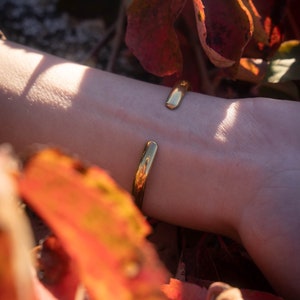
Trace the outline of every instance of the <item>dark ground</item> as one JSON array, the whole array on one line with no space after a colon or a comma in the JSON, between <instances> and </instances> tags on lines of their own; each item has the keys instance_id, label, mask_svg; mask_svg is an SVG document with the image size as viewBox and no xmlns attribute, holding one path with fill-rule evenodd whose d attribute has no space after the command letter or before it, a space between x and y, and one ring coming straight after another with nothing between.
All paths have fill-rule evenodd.
<instances>
[{"instance_id":1,"label":"dark ground","mask_svg":"<svg viewBox=\"0 0 300 300\"><path fill-rule=\"evenodd\" d=\"M103 69L108 69L117 73L143 80L158 81L150 75L145 73L123 44L118 48L118 40L122 42L122 35L116 36L118 25L122 30L122 23L115 18L118 14L118 1L102 1L101 7L92 7L91 11L87 9L89 5L93 6L96 1L87 0L83 1L35 0L0 0L0 28L9 40L77 62ZM157 247L158 252L168 268L175 275L177 267L181 266L179 274L180 279L207 285L212 281L224 281L236 287L272 291L261 274L254 265L246 252L241 246L226 238L210 234L179 228L150 219L155 233L149 238ZM29 212L34 227L37 241L44 236L45 230L39 219L31 212ZM111 54L116 47L118 55L114 58Z\"/></svg>"}]
</instances>

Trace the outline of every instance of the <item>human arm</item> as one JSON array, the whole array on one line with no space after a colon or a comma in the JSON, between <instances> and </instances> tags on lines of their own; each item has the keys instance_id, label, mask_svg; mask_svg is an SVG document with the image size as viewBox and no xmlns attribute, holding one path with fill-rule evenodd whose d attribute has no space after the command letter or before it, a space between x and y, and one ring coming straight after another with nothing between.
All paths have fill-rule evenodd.
<instances>
[{"instance_id":1,"label":"human arm","mask_svg":"<svg viewBox=\"0 0 300 300\"><path fill-rule=\"evenodd\" d=\"M110 172L112 176L123 188L130 191L135 171L145 142L152 139L158 143L159 149L151 174L148 180L143 209L146 214L163 214L155 217L175 219L177 223L188 218L194 209L188 209L198 203L197 210L212 211L213 216L206 216L209 223L206 230L220 231L211 227L217 220L209 221L217 218L215 209L209 207L210 203L214 206L218 198L216 194L223 194L220 206L224 202L227 206L233 196L218 190L214 191L213 187L223 188L232 182L221 184L228 177L223 174L231 169L230 161L236 160L231 149L226 150L227 144L221 142L223 133L219 131L219 141L215 136L219 125L226 116L227 109L231 106L235 115L237 102L190 93L185 98L179 110L170 111L164 107L164 102L169 92L168 88L138 81L78 65L13 44L6 43L0 48L2 59L1 85L2 90L1 141L12 143L16 150L23 150L35 143L55 145L78 155L86 161L97 164ZM189 224L193 228L203 227L206 222L204 212L200 222L204 224L198 224L198 213L193 217L195 224ZM244 172L241 167L231 172ZM245 179L239 186L246 188ZM168 212L171 204L175 211ZM183 209L190 210L183 215ZM223 208L222 216L227 214Z\"/></svg>"},{"instance_id":2,"label":"human arm","mask_svg":"<svg viewBox=\"0 0 300 300\"><path fill-rule=\"evenodd\" d=\"M243 242L268 278L286 294L292 289L293 294L300 292L295 280L300 280L299 261L291 262L287 261L290 251L300 251L300 245L296 243L288 248L289 253L281 246L287 268L282 262L277 266L265 260L267 254L259 253L265 239L270 238L273 221L277 230L281 230L279 218L286 221L282 211L287 207L283 198L288 192L293 211L292 217L282 230L292 230L292 234L287 233L288 243L295 237L295 229L299 229L299 189L298 185L300 162L299 103L262 99L227 100L189 92L179 109L172 112L164 107L164 102L169 92L168 88L131 79L78 65L7 42L1 42L0 47L1 66L0 71L0 99L1 103L0 118L0 141L11 143L17 151L23 151L35 142L56 146L78 155L86 161L106 169L123 188L130 191L135 171L146 140L155 140L160 147L148 180L142 209L145 214L178 225L226 235ZM258 236L261 224L265 225L268 231ZM278 275L274 276L273 268L280 268ZM252 223L259 211L264 213ZM277 196L275 210L272 200ZM280 183L282 195L277 194ZM266 215L269 208L272 218Z\"/></svg>"}]
</instances>

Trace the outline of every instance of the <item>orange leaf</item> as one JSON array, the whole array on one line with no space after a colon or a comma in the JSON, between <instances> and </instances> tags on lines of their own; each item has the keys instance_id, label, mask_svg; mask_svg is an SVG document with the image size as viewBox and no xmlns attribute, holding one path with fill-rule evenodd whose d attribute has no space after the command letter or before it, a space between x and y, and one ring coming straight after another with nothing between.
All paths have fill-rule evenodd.
<instances>
[{"instance_id":1,"label":"orange leaf","mask_svg":"<svg viewBox=\"0 0 300 300\"><path fill-rule=\"evenodd\" d=\"M130 196L124 191L119 188L105 172L95 166L85 170L78 162L53 150L44 150L33 157L28 163L19 183L21 193L28 203L48 224L52 229L77 267L79 276L92 299L165 299L160 287L166 278L167 274L160 263L154 250L144 238L149 232L149 227L141 214L134 205Z\"/></svg>"},{"instance_id":2,"label":"orange leaf","mask_svg":"<svg viewBox=\"0 0 300 300\"><path fill-rule=\"evenodd\" d=\"M247 58L241 58L238 70L236 76L237 79L257 84L262 81L266 73L267 68L267 64L265 61L259 60L255 60Z\"/></svg>"}]
</instances>

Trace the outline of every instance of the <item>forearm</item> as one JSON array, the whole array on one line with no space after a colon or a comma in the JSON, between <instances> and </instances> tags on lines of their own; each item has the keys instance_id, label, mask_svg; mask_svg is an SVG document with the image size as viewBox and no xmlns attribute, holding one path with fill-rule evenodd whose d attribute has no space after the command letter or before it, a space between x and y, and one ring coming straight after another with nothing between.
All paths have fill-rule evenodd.
<instances>
[{"instance_id":1,"label":"forearm","mask_svg":"<svg viewBox=\"0 0 300 300\"><path fill-rule=\"evenodd\" d=\"M0 136L2 142L10 142L19 151L34 143L42 143L57 146L76 154L86 161L97 164L108 171L121 186L130 191L134 174L143 148L146 141L152 139L159 143L159 150L147 184L143 208L145 213L163 220L191 227L236 236L229 225L235 226L237 203L233 198L242 199L246 203L258 186L263 174L269 149L267 144L262 144L265 149L258 151L262 137L257 131L257 120L253 120L253 100L232 101L191 93L186 96L179 110L168 111L164 106L164 102L169 92L168 88L149 84L67 62L54 57L37 53L7 43L0 46L1 65L0 76L1 105L0 116L1 121Z\"/></svg>"}]
</instances>

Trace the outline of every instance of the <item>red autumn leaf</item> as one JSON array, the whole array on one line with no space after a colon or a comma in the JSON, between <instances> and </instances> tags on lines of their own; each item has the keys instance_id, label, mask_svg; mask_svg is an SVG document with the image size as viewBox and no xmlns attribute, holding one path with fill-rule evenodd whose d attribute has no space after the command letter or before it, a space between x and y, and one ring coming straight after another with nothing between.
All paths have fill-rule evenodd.
<instances>
[{"instance_id":1,"label":"red autumn leaf","mask_svg":"<svg viewBox=\"0 0 300 300\"><path fill-rule=\"evenodd\" d=\"M209 58L216 66L224 68L233 66L241 57L244 49L251 37L254 29L252 18L250 13L241 0L230 0L226 1L220 0L193 0L194 4L198 34L200 40L203 48Z\"/></svg>"},{"instance_id":2,"label":"red autumn leaf","mask_svg":"<svg viewBox=\"0 0 300 300\"><path fill-rule=\"evenodd\" d=\"M126 35L126 42L128 47L139 60L145 69L145 70L158 76L165 76L181 72L182 66L182 57L178 40L175 30L173 26L175 21L182 9L186 0L150 0L146 1L142 0L133 0L128 9L128 21Z\"/></svg>"},{"instance_id":3,"label":"red autumn leaf","mask_svg":"<svg viewBox=\"0 0 300 300\"><path fill-rule=\"evenodd\" d=\"M144 1L140 0L133 0L128 10L128 25L126 35L126 41L129 48L139 60L144 68L149 72L162 77L172 75L176 77L194 78L195 75L187 74L186 69L191 73L195 72L189 67L197 65L197 55L193 52L187 57L183 55L184 45L182 41L186 40L190 43L196 43L194 37L197 31L202 47L210 61L216 66L222 68L229 68L226 75L235 76L237 72L240 57L265 58L270 57L279 46L283 37L281 25L280 11L284 11L285 1L279 3L274 0L261 1L255 0L230 0L226 1L220 0L174 0L159 1L155 0ZM188 15L181 13L190 5L194 6L193 10L187 9ZM173 25L180 14L181 22L177 22L175 29ZM199 51L192 47L192 52ZM185 36L184 40L179 36ZM196 86L195 91L200 87Z\"/></svg>"},{"instance_id":4,"label":"red autumn leaf","mask_svg":"<svg viewBox=\"0 0 300 300\"><path fill-rule=\"evenodd\" d=\"M252 38L254 39L256 43L260 43L264 45L270 44L269 43L269 41L268 36L263 26L262 18L252 0L243 0L243 3L251 15L253 23L253 34Z\"/></svg>"},{"instance_id":5,"label":"red autumn leaf","mask_svg":"<svg viewBox=\"0 0 300 300\"><path fill-rule=\"evenodd\" d=\"M280 45L284 38L284 32L283 27L287 27L284 23L284 17L286 16L287 2L284 0L280 1L272 0L267 0L263 1L257 0L252 0L252 8L254 8L254 12L251 14L258 16L254 18L254 31L253 36L246 48L244 52L244 56L246 57L267 59L273 55ZM267 42L262 39L263 30L267 38ZM261 26L263 29L262 31Z\"/></svg>"},{"instance_id":6,"label":"red autumn leaf","mask_svg":"<svg viewBox=\"0 0 300 300\"><path fill-rule=\"evenodd\" d=\"M119 188L105 172L96 167L85 169L72 159L52 150L46 150L34 156L29 161L19 182L20 192L27 202L44 220L53 230L77 268L79 277L92 299L165 299L159 287L166 278L166 272L159 261L155 252L145 237L149 232L149 226L145 223L144 218L135 207L130 196L124 191Z\"/></svg>"}]
</instances>

